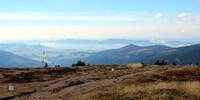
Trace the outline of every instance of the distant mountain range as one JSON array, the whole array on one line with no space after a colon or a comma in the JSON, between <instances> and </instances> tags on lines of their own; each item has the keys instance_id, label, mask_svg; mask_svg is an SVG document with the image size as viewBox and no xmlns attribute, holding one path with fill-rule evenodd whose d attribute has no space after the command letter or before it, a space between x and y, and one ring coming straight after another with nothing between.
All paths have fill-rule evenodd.
<instances>
[{"instance_id":1,"label":"distant mountain range","mask_svg":"<svg viewBox=\"0 0 200 100\"><path fill-rule=\"evenodd\" d=\"M173 47L180 47L195 44L200 42L200 41L196 40L179 40L181 41L173 40L157 40L159 39L153 40L155 39L147 40L140 40L122 39L114 39L100 40L96 40L78 39L64 39L60 40L56 40L34 41L16 41L4 43L2 44L1 42L0 47L0 51L1 49L1 45L7 46L14 45L14 47L17 47L22 45L35 46L43 46L56 49L67 49L71 50L71 49L79 51L90 51L95 52L109 49L113 49L120 48L126 46L130 44L134 44L140 46L160 45L163 45Z\"/></svg>"},{"instance_id":2,"label":"distant mountain range","mask_svg":"<svg viewBox=\"0 0 200 100\"><path fill-rule=\"evenodd\" d=\"M66 65L72 65L70 64L74 62L73 58L74 59L79 59L83 56L84 57L90 53L82 51L81 51L70 49L59 49L48 47L42 45L36 44L33 45L33 44L30 45L18 43L14 43L9 44L0 44L0 50L8 52L12 52L13 54L25 57L28 59L31 59L35 61L42 62L43 56L43 52L45 52L44 58L45 56L45 62L48 62L50 66L55 65L62 63L63 60L70 62ZM41 67L41 62L40 65ZM1 58L1 54L0 56ZM61 60L62 58L62 62Z\"/></svg>"},{"instance_id":3,"label":"distant mountain range","mask_svg":"<svg viewBox=\"0 0 200 100\"><path fill-rule=\"evenodd\" d=\"M161 54L156 56L151 60L150 61L151 63L153 59L158 59L165 60L171 63L172 62L174 61L178 63L179 64L193 64L200 63L200 44L196 44L198 45L184 46L186 47L174 48L170 50L172 51L166 51Z\"/></svg>"},{"instance_id":4,"label":"distant mountain range","mask_svg":"<svg viewBox=\"0 0 200 100\"><path fill-rule=\"evenodd\" d=\"M119 49L115 49L107 50L99 52L94 53L84 59L84 61L85 61L91 64L119 64L134 63L138 63L142 62L150 64L152 64L156 62L156 60L164 61L170 63L175 62L178 64L192 64L200 63L200 44L195 45L187 46L183 47L175 48L159 45L142 47L134 45L129 45Z\"/></svg>"},{"instance_id":5,"label":"distant mountain range","mask_svg":"<svg viewBox=\"0 0 200 100\"><path fill-rule=\"evenodd\" d=\"M180 47L195 44L195 42L191 41L184 41L166 40L138 40L120 39L116 39L98 40L90 40L72 39L67 39L63 40L57 40L45 41L47 42L42 44L45 46L59 48L71 49L75 49L83 51L100 51L110 49L114 49L118 48L131 44L133 44L141 46L160 45L163 45L173 47Z\"/></svg>"},{"instance_id":6,"label":"distant mountain range","mask_svg":"<svg viewBox=\"0 0 200 100\"><path fill-rule=\"evenodd\" d=\"M143 63L153 64L157 60L163 60L169 63L175 62L181 64L187 64L200 62L200 44L187 46L192 43L188 42L172 41L167 41L159 43L153 43L147 40L137 40L115 39L111 39L102 41L92 40L73 40L67 39L69 40L50 41L44 42L46 43L41 42L13 43L4 43L0 44L0 67L20 67L37 66L41 66L42 56L43 51L45 51L45 61L49 63L50 66L58 65L69 66L73 63L76 63L77 60L81 60L87 63L92 64L117 64L134 63L145 62ZM83 49L74 48L72 49L69 45L75 46L79 46ZM176 45L177 47L172 47L168 45ZM136 43L138 45L132 45ZM65 46L69 46L69 47L65 48ZM97 48L99 50L93 50ZM178 46L184 45L181 47ZM59 48L56 47L59 46Z\"/></svg>"},{"instance_id":7,"label":"distant mountain range","mask_svg":"<svg viewBox=\"0 0 200 100\"><path fill-rule=\"evenodd\" d=\"M75 44L73 45L80 44L127 44L125 45L130 44L134 44L143 46L152 45L174 45L172 46L186 45L194 43L195 42L189 41L183 41L167 40L139 40L123 39L115 39L99 40L92 40L76 39L66 39L62 40L54 40L48 41L49 43L62 44Z\"/></svg>"},{"instance_id":8,"label":"distant mountain range","mask_svg":"<svg viewBox=\"0 0 200 100\"><path fill-rule=\"evenodd\" d=\"M30 59L25 57L19 56L15 54L9 52L1 51L0 52L0 67L34 67L41 66L41 62L33 60Z\"/></svg>"}]
</instances>

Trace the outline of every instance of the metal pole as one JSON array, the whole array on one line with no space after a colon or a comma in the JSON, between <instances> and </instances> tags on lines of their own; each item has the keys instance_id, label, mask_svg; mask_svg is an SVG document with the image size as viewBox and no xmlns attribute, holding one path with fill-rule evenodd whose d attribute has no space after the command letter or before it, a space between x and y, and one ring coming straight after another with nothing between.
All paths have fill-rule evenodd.
<instances>
[{"instance_id":1,"label":"metal pole","mask_svg":"<svg viewBox=\"0 0 200 100\"><path fill-rule=\"evenodd\" d=\"M45 62L44 63L45 59L45 51L43 51L43 55L42 62L42 66L44 66Z\"/></svg>"}]
</instances>

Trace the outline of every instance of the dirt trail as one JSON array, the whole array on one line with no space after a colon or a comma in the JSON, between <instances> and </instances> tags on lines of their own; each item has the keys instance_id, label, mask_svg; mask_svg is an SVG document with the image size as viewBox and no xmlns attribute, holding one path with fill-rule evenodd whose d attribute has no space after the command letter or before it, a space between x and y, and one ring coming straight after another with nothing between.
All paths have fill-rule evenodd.
<instances>
[{"instance_id":1,"label":"dirt trail","mask_svg":"<svg viewBox=\"0 0 200 100\"><path fill-rule=\"evenodd\" d=\"M120 81L128 77L130 77L134 74L129 74L127 75L126 75L110 79L105 79L97 80L89 78L84 76L72 78L67 78L59 81L46 87L41 88L39 89L35 92L31 94L26 95L12 99L10 100L77 100L78 96L85 92L100 88L104 86L106 86L118 81Z\"/></svg>"}]
</instances>

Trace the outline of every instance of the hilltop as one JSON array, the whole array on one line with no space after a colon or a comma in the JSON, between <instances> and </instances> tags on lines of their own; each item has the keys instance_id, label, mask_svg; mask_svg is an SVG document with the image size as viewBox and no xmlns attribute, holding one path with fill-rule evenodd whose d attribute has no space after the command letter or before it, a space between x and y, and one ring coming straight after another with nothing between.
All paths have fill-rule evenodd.
<instances>
[{"instance_id":1,"label":"hilltop","mask_svg":"<svg viewBox=\"0 0 200 100\"><path fill-rule=\"evenodd\" d=\"M120 65L103 65L80 67L72 67L68 68L66 67L44 68L34 68L12 69L0 69L0 98L3 100L26 100L28 99L33 100L37 98L41 100L124 100L147 99L177 99L175 100L190 99L196 100L200 99L200 87L199 89L200 81L200 65L193 65L183 66L179 65L175 66L169 65L162 66L154 65L130 64L122 64ZM6 90L7 86L10 82L14 83L16 87L16 92L9 92ZM114 69L114 71L111 70Z\"/></svg>"},{"instance_id":2,"label":"hilltop","mask_svg":"<svg viewBox=\"0 0 200 100\"><path fill-rule=\"evenodd\" d=\"M83 59L84 60L89 63L92 64L122 64L135 63L139 63L143 62L149 64L154 64L157 60L164 61L168 63L172 63L175 62L179 64L194 64L199 63L200 59L200 44L175 48L170 47L162 45L144 46L131 45L133 44L117 49L112 49L98 52L90 54L89 56Z\"/></svg>"}]
</instances>

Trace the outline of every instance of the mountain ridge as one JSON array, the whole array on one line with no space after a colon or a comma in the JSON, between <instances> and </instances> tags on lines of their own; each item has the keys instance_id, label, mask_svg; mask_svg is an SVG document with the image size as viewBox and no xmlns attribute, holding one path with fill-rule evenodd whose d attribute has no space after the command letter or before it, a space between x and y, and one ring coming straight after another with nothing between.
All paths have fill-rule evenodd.
<instances>
[{"instance_id":1,"label":"mountain ridge","mask_svg":"<svg viewBox=\"0 0 200 100\"><path fill-rule=\"evenodd\" d=\"M184 64L199 63L200 59L200 44L196 44L188 46L180 47L176 48L163 45L140 46L138 46L134 44L129 44L129 45L116 49L110 49L97 52L90 53L86 52L71 52L64 50L65 54L58 54L58 56L53 57L46 59L50 66L51 65L56 65L69 66L79 60L85 61L86 63L93 64L120 64L135 63L139 63L143 62L147 64L153 64L158 60L165 61L169 63L175 62L178 64ZM9 52L2 50L0 50L0 67L20 67L37 66L41 66L41 62L34 60L30 59L30 58ZM70 56L72 57L67 57Z\"/></svg>"},{"instance_id":2,"label":"mountain ridge","mask_svg":"<svg viewBox=\"0 0 200 100\"><path fill-rule=\"evenodd\" d=\"M91 55L84 59L87 62L93 64L118 64L135 63L146 62L144 63L152 64L157 60L163 60L169 63L176 62L180 64L185 64L194 63L200 61L200 52L197 51L200 51L200 44L196 44L194 45L176 48L168 47L169 46L157 45L149 46L134 48L137 46L133 45L130 45L117 49L106 50L102 52L98 52ZM192 60L189 60L191 56Z\"/></svg>"},{"instance_id":3,"label":"mountain ridge","mask_svg":"<svg viewBox=\"0 0 200 100\"><path fill-rule=\"evenodd\" d=\"M8 52L0 50L0 67L34 67L41 66L41 63L38 61L33 60L28 58L17 55L13 53Z\"/></svg>"}]
</instances>

